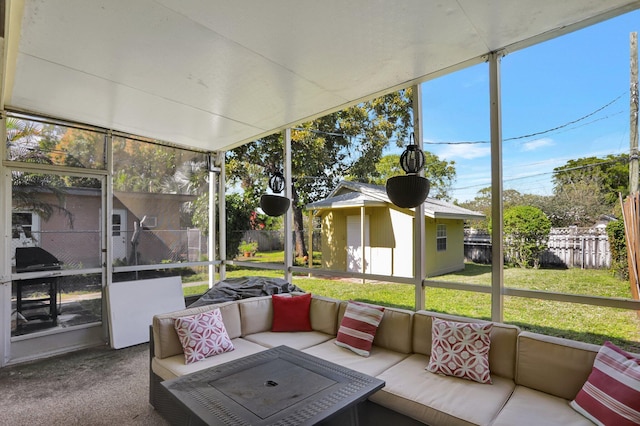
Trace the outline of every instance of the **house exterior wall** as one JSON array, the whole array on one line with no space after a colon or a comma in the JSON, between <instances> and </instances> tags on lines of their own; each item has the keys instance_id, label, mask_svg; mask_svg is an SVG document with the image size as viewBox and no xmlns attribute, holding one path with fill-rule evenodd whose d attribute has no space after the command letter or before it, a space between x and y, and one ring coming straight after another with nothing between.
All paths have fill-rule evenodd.
<instances>
[{"instance_id":1,"label":"house exterior wall","mask_svg":"<svg viewBox=\"0 0 640 426\"><path fill-rule=\"evenodd\" d=\"M394 238L395 240L392 260L393 264L393 276L408 277L413 277L414 259L413 227L414 217L396 209L386 209L389 213L391 218Z\"/></svg>"},{"instance_id":2,"label":"house exterior wall","mask_svg":"<svg viewBox=\"0 0 640 426\"><path fill-rule=\"evenodd\" d=\"M440 219L426 218L426 273L427 277L440 275L464 269L464 221L460 219ZM447 248L443 251L437 251L437 240L436 236L438 223L446 225L447 241Z\"/></svg>"},{"instance_id":3,"label":"house exterior wall","mask_svg":"<svg viewBox=\"0 0 640 426\"><path fill-rule=\"evenodd\" d=\"M370 265L370 273L406 277L412 277L414 264L413 233L413 215L398 209L382 207L370 207L365 209L365 215L369 216L370 232L369 231L370 246L365 252L370 258L366 260ZM464 269L464 222L460 219L439 219L425 218L426 230L426 276L434 276ZM360 208L326 210L322 215L322 269L347 271L347 217L361 214ZM436 243L437 224L445 224L447 232L447 250L437 252Z\"/></svg>"},{"instance_id":4,"label":"house exterior wall","mask_svg":"<svg viewBox=\"0 0 640 426\"><path fill-rule=\"evenodd\" d=\"M65 263L69 267L75 269L97 267L101 265L100 217L101 199L99 193L94 195L84 195L69 194L65 196L64 206L72 215L73 227L71 227L67 216L55 210L49 220L41 220L41 229L40 240L37 244ZM42 201L51 205L58 205L58 201L53 194L43 193L41 197Z\"/></svg>"},{"instance_id":5,"label":"house exterior wall","mask_svg":"<svg viewBox=\"0 0 640 426\"><path fill-rule=\"evenodd\" d=\"M333 270L346 270L347 266L346 235L346 216L341 211L336 210L329 211L322 215L322 268Z\"/></svg>"}]
</instances>

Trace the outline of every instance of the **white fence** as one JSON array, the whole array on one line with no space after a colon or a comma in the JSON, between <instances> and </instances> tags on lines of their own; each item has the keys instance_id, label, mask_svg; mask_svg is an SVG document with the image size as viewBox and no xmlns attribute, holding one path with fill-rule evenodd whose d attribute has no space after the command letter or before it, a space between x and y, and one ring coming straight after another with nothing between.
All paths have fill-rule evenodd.
<instances>
[{"instance_id":1,"label":"white fence","mask_svg":"<svg viewBox=\"0 0 640 426\"><path fill-rule=\"evenodd\" d=\"M566 228L552 228L547 242L548 248L541 256L540 261L541 266L557 266L586 268L605 269L611 266L611 256L607 234L605 228L599 226L591 228L570 227ZM465 260L480 263L491 263L491 243L489 234L465 229Z\"/></svg>"}]
</instances>

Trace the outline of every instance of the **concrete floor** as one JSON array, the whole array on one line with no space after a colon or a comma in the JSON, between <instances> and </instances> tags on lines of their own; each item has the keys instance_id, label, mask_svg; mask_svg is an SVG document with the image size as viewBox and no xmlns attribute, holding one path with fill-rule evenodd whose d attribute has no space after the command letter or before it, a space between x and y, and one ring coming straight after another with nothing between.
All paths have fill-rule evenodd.
<instances>
[{"instance_id":1,"label":"concrete floor","mask_svg":"<svg viewBox=\"0 0 640 426\"><path fill-rule=\"evenodd\" d=\"M0 425L113 425L169 425L148 403L149 367L148 343L117 350L104 347L88 349L47 359L0 369Z\"/></svg>"}]
</instances>

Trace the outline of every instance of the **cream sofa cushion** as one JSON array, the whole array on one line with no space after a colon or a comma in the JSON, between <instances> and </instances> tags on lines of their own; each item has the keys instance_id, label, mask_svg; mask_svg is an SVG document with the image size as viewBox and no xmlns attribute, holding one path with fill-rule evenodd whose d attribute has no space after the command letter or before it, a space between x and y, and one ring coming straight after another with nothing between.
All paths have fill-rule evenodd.
<instances>
[{"instance_id":1,"label":"cream sofa cushion","mask_svg":"<svg viewBox=\"0 0 640 426\"><path fill-rule=\"evenodd\" d=\"M334 336L336 336L338 327L338 310L342 301L320 296L312 295L310 311L310 317L312 329L319 332Z\"/></svg>"},{"instance_id":2,"label":"cream sofa cushion","mask_svg":"<svg viewBox=\"0 0 640 426\"><path fill-rule=\"evenodd\" d=\"M515 377L515 369L516 347L520 330L517 326L494 322L491 332L491 341L489 355L489 366L492 377L498 375L505 378L512 379ZM435 317L449 321L486 323L487 321L432 312L422 310L415 313L413 320L413 352L419 354L430 356L431 352L432 340L431 336L432 328L432 318Z\"/></svg>"},{"instance_id":3,"label":"cream sofa cushion","mask_svg":"<svg viewBox=\"0 0 640 426\"><path fill-rule=\"evenodd\" d=\"M517 384L547 393L568 400L573 400L586 381L591 372L595 358L600 347L596 345L528 332L523 332L519 335L517 372L515 380Z\"/></svg>"},{"instance_id":4,"label":"cream sofa cushion","mask_svg":"<svg viewBox=\"0 0 640 426\"><path fill-rule=\"evenodd\" d=\"M152 359L151 366L152 371L164 380L168 380L218 365L246 356L263 351L268 349L268 348L246 340L242 338L236 338L231 340L235 350L210 357L194 363L189 364L185 364L184 354L180 354L161 359L155 357Z\"/></svg>"},{"instance_id":5,"label":"cream sofa cushion","mask_svg":"<svg viewBox=\"0 0 640 426\"><path fill-rule=\"evenodd\" d=\"M153 327L154 349L154 354L156 358L161 359L184 353L183 349L174 326L175 319L179 317L189 316L219 308L220 309L227 333L231 339L240 337L241 325L240 311L236 302L224 302L224 303L201 306L163 314L155 315L152 321Z\"/></svg>"},{"instance_id":6,"label":"cream sofa cushion","mask_svg":"<svg viewBox=\"0 0 640 426\"><path fill-rule=\"evenodd\" d=\"M271 300L271 296L261 296L263 297L258 297L241 300L235 303L239 304L242 328L241 334L243 337L252 334L271 330L273 315L273 310Z\"/></svg>"},{"instance_id":7,"label":"cream sofa cushion","mask_svg":"<svg viewBox=\"0 0 640 426\"><path fill-rule=\"evenodd\" d=\"M578 413L569 406L569 401L535 390L520 386L516 386L515 390L511 397L494 422L491 426L537 426L541 425L554 424L566 426L593 426L593 423L583 416Z\"/></svg>"},{"instance_id":8,"label":"cream sofa cushion","mask_svg":"<svg viewBox=\"0 0 640 426\"><path fill-rule=\"evenodd\" d=\"M374 346L388 349L405 354L410 354L412 351L412 332L414 311L411 311L386 307L384 313L383 317L378 327L373 343Z\"/></svg>"},{"instance_id":9,"label":"cream sofa cushion","mask_svg":"<svg viewBox=\"0 0 640 426\"><path fill-rule=\"evenodd\" d=\"M245 336L244 339L261 345L270 348L285 345L295 349L301 350L324 342L333 338L335 336L315 331L303 332L276 332L266 331Z\"/></svg>"},{"instance_id":10,"label":"cream sofa cushion","mask_svg":"<svg viewBox=\"0 0 640 426\"><path fill-rule=\"evenodd\" d=\"M375 376L406 358L407 354L403 354L383 348L373 346L369 357L363 357L348 349L340 347L335 344L335 338L321 344L304 349L303 352L357 371L368 375Z\"/></svg>"},{"instance_id":11,"label":"cream sofa cushion","mask_svg":"<svg viewBox=\"0 0 640 426\"><path fill-rule=\"evenodd\" d=\"M386 382L385 387L370 397L371 401L427 424L440 425L489 425L504 405L515 387L513 380L497 376L492 376L493 384L483 384L460 378L438 375L425 370L430 357L419 354L414 354L376 376Z\"/></svg>"}]
</instances>

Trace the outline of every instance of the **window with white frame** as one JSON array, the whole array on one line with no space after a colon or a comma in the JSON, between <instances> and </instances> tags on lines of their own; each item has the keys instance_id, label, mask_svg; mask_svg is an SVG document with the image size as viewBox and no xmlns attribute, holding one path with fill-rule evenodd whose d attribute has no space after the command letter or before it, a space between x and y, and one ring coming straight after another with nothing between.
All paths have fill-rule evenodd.
<instances>
[{"instance_id":1,"label":"window with white frame","mask_svg":"<svg viewBox=\"0 0 640 426\"><path fill-rule=\"evenodd\" d=\"M436 240L436 247L437 251L446 251L447 247L447 232L446 225L444 224L439 224L437 225Z\"/></svg>"}]
</instances>

